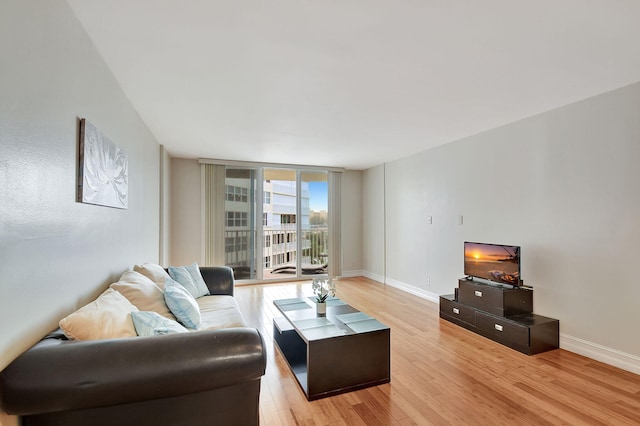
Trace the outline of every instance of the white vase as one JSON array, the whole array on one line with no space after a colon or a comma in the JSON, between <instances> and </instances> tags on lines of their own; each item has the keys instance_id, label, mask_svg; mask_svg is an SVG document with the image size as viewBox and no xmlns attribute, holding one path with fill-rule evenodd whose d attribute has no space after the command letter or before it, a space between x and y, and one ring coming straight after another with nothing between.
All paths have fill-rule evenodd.
<instances>
[{"instance_id":1,"label":"white vase","mask_svg":"<svg viewBox=\"0 0 640 426\"><path fill-rule=\"evenodd\" d=\"M321 302L316 302L316 311L318 316L325 316L326 314L326 302L319 303Z\"/></svg>"}]
</instances>

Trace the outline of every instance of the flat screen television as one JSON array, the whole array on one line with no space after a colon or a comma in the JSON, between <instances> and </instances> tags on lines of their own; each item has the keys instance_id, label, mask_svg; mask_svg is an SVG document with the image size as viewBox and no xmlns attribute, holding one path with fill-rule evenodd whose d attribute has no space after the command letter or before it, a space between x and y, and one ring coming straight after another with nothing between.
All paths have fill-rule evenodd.
<instances>
[{"instance_id":1,"label":"flat screen television","mask_svg":"<svg viewBox=\"0 0 640 426\"><path fill-rule=\"evenodd\" d=\"M520 247L516 246L492 244L469 242L464 242L464 274L468 277L475 277L503 284L518 286L521 284L520 271Z\"/></svg>"}]
</instances>

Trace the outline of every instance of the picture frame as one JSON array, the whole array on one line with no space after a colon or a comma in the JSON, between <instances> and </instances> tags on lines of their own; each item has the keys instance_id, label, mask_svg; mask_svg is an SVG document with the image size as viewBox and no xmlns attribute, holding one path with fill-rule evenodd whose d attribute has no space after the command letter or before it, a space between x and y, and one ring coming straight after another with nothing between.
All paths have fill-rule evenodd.
<instances>
[{"instance_id":1,"label":"picture frame","mask_svg":"<svg viewBox=\"0 0 640 426\"><path fill-rule=\"evenodd\" d=\"M79 141L78 190L77 197L79 202L122 209L128 209L128 158L126 152L119 146L114 143L86 119L82 117L80 121Z\"/></svg>"}]
</instances>

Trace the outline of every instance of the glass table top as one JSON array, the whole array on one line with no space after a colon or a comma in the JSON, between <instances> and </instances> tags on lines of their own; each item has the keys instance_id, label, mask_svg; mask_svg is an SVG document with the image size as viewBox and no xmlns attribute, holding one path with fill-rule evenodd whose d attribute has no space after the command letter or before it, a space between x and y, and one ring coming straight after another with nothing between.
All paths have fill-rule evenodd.
<instances>
[{"instance_id":1,"label":"glass table top","mask_svg":"<svg viewBox=\"0 0 640 426\"><path fill-rule=\"evenodd\" d=\"M317 316L315 306L315 297L308 298L295 298L275 300L274 303L288 321L306 341L310 341L355 334L384 330L389 328L374 318L354 308L337 298L327 298L327 311L326 316Z\"/></svg>"}]
</instances>

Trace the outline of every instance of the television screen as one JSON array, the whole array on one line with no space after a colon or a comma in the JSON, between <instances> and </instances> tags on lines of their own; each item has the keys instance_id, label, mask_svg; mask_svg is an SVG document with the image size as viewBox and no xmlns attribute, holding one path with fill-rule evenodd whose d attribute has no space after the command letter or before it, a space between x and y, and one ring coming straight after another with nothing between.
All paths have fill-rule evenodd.
<instances>
[{"instance_id":1,"label":"television screen","mask_svg":"<svg viewBox=\"0 0 640 426\"><path fill-rule=\"evenodd\" d=\"M513 246L492 244L464 242L464 272L466 276L480 278L500 283L516 286L520 285L520 246Z\"/></svg>"}]
</instances>

